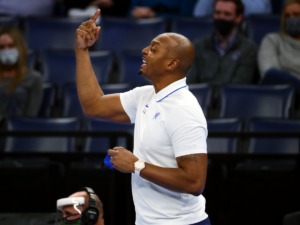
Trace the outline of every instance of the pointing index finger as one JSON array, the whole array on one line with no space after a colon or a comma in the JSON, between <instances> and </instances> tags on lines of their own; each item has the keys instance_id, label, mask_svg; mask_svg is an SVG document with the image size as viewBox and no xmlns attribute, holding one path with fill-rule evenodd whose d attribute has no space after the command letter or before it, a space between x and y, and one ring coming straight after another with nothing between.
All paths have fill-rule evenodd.
<instances>
[{"instance_id":1,"label":"pointing index finger","mask_svg":"<svg viewBox=\"0 0 300 225\"><path fill-rule=\"evenodd\" d=\"M95 22L96 22L96 21L98 18L100 14L100 9L97 9L95 13L91 18L92 21Z\"/></svg>"}]
</instances>

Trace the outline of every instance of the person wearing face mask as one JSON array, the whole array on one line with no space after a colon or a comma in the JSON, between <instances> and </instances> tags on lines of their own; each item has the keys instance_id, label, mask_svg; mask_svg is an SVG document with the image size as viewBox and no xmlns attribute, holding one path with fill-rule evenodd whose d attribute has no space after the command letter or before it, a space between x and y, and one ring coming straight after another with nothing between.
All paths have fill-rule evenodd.
<instances>
[{"instance_id":1,"label":"person wearing face mask","mask_svg":"<svg viewBox=\"0 0 300 225\"><path fill-rule=\"evenodd\" d=\"M214 89L214 96L217 101L218 95L219 86L225 84L250 84L255 83L255 77L257 70L257 65L256 61L257 53L257 47L254 42L247 38L239 32L238 26L242 22L243 18L244 6L241 0L216 0L214 3L214 11L213 15L214 25L214 30L212 34L200 38L194 42L195 52L196 52L194 62L187 77L187 81L190 83L209 83L213 85Z\"/></svg>"},{"instance_id":2,"label":"person wearing face mask","mask_svg":"<svg viewBox=\"0 0 300 225\"><path fill-rule=\"evenodd\" d=\"M42 79L39 73L33 71L27 67L27 51L26 44L22 35L22 34L17 27L8 26L4 27L0 27L0 103L0 117L4 118L12 116L24 116L33 117L37 116L41 103L43 95L42 86Z\"/></svg>"},{"instance_id":3,"label":"person wearing face mask","mask_svg":"<svg viewBox=\"0 0 300 225\"><path fill-rule=\"evenodd\" d=\"M271 33L266 35L263 39L258 52L258 64L262 83L274 83L289 84L295 87L296 93L300 96L300 48L300 0L287 0L284 5L281 17L281 31L278 33Z\"/></svg>"}]
</instances>

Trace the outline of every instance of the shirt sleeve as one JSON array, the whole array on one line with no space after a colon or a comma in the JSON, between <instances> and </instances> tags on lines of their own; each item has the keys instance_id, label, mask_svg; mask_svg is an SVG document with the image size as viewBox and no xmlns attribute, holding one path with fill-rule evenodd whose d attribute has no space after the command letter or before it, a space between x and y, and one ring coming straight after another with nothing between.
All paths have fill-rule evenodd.
<instances>
[{"instance_id":1,"label":"shirt sleeve","mask_svg":"<svg viewBox=\"0 0 300 225\"><path fill-rule=\"evenodd\" d=\"M135 123L136 118L136 114L138 107L139 103L144 97L146 92L150 91L151 87L152 86L142 86L144 87L139 87L135 88L132 90L120 94L121 103L125 111L129 117L131 121L131 123Z\"/></svg>"},{"instance_id":2,"label":"shirt sleeve","mask_svg":"<svg viewBox=\"0 0 300 225\"><path fill-rule=\"evenodd\" d=\"M175 156L178 157L183 155L201 153L207 153L207 145L206 141L207 137L207 123L205 118L201 110L196 107L185 106L181 106L180 109L173 110L168 116L166 120L166 128L172 143L173 148L175 153Z\"/></svg>"},{"instance_id":3,"label":"shirt sleeve","mask_svg":"<svg viewBox=\"0 0 300 225\"><path fill-rule=\"evenodd\" d=\"M278 35L276 34L269 34L263 39L259 49L258 56L258 64L261 77L262 76L264 76L264 73L271 68L281 69L280 65L278 57L278 53L277 49L278 47L278 43L275 35Z\"/></svg>"}]
</instances>

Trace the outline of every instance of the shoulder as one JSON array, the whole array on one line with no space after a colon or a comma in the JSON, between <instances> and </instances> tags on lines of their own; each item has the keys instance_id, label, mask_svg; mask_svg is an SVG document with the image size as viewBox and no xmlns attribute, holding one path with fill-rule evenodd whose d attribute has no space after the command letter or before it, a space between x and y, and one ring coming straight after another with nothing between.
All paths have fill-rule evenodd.
<instances>
[{"instance_id":1,"label":"shoulder","mask_svg":"<svg viewBox=\"0 0 300 225\"><path fill-rule=\"evenodd\" d=\"M32 70L28 70L25 76L25 79L35 80L39 80L42 81L42 78L41 73L37 72L39 71Z\"/></svg>"},{"instance_id":2,"label":"shoulder","mask_svg":"<svg viewBox=\"0 0 300 225\"><path fill-rule=\"evenodd\" d=\"M139 102L144 100L142 99L146 99L149 98L155 94L154 87L151 85L144 85L146 86L138 87L137 87L133 89L126 92L121 93L120 96L122 100L122 101Z\"/></svg>"},{"instance_id":3,"label":"shoulder","mask_svg":"<svg viewBox=\"0 0 300 225\"><path fill-rule=\"evenodd\" d=\"M197 47L203 46L207 43L211 42L212 38L212 35L204 35L204 36L197 38L194 42L194 46Z\"/></svg>"},{"instance_id":4,"label":"shoulder","mask_svg":"<svg viewBox=\"0 0 300 225\"><path fill-rule=\"evenodd\" d=\"M237 37L237 39L240 44L241 45L251 48L257 48L257 45L252 39L241 34L238 34Z\"/></svg>"},{"instance_id":5,"label":"shoulder","mask_svg":"<svg viewBox=\"0 0 300 225\"><path fill-rule=\"evenodd\" d=\"M273 41L277 42L281 40L281 35L278 33L270 33L266 35L265 35L262 41L264 42L265 41L270 41L275 42Z\"/></svg>"}]
</instances>

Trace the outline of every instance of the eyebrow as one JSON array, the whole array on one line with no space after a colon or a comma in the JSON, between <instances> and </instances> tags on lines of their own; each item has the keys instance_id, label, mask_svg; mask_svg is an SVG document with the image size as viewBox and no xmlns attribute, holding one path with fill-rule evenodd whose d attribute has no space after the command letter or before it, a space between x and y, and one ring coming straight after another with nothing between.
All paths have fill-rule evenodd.
<instances>
[{"instance_id":1,"label":"eyebrow","mask_svg":"<svg viewBox=\"0 0 300 225\"><path fill-rule=\"evenodd\" d=\"M151 43L151 45L160 45L160 42L155 40L154 39Z\"/></svg>"}]
</instances>

